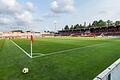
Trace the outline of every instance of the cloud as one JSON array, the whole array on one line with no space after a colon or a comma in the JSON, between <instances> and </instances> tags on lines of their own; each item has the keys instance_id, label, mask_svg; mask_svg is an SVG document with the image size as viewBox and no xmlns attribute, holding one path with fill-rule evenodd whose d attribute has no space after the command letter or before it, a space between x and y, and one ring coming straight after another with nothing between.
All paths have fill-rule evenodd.
<instances>
[{"instance_id":1,"label":"cloud","mask_svg":"<svg viewBox=\"0 0 120 80\"><path fill-rule=\"evenodd\" d=\"M44 18L37 18L32 21L36 22L43 22L44 20Z\"/></svg>"},{"instance_id":2,"label":"cloud","mask_svg":"<svg viewBox=\"0 0 120 80\"><path fill-rule=\"evenodd\" d=\"M11 16L9 17L3 17L1 21L0 22L0 23L4 23L4 24L9 22L9 18L11 21L11 18L14 18L15 20L14 24L21 23L22 24L26 24L24 23L29 24L31 21L32 23L33 17L33 11L35 7L34 6L31 2L27 2L23 4L20 3L16 0L0 0L0 15L6 16L5 15Z\"/></svg>"},{"instance_id":3,"label":"cloud","mask_svg":"<svg viewBox=\"0 0 120 80\"><path fill-rule=\"evenodd\" d=\"M31 22L33 18L32 14L28 11L24 11L24 12L20 14L18 13L15 14L16 18L23 22L26 22L31 23Z\"/></svg>"},{"instance_id":4,"label":"cloud","mask_svg":"<svg viewBox=\"0 0 120 80\"><path fill-rule=\"evenodd\" d=\"M1 0L1 1L4 5L10 7L8 8L13 7L16 5L16 0Z\"/></svg>"},{"instance_id":5,"label":"cloud","mask_svg":"<svg viewBox=\"0 0 120 80\"><path fill-rule=\"evenodd\" d=\"M99 8L102 8L101 14L102 13L106 14L107 12L107 16L109 13L109 16L115 16L117 12L118 13L120 10L119 6L120 8L119 2L120 4L120 0L101 0L101 5L103 5Z\"/></svg>"},{"instance_id":6,"label":"cloud","mask_svg":"<svg viewBox=\"0 0 120 80\"><path fill-rule=\"evenodd\" d=\"M107 13L107 11L101 11L97 13L101 15L106 15Z\"/></svg>"},{"instance_id":7,"label":"cloud","mask_svg":"<svg viewBox=\"0 0 120 80\"><path fill-rule=\"evenodd\" d=\"M57 13L64 13L73 12L75 10L74 1L75 0L54 0L51 4L51 8L52 12Z\"/></svg>"},{"instance_id":8,"label":"cloud","mask_svg":"<svg viewBox=\"0 0 120 80\"><path fill-rule=\"evenodd\" d=\"M27 2L25 8L26 6L26 9L33 12L35 9L35 7L32 2Z\"/></svg>"},{"instance_id":9,"label":"cloud","mask_svg":"<svg viewBox=\"0 0 120 80\"><path fill-rule=\"evenodd\" d=\"M51 13L47 13L43 15L43 18L53 18L60 17L60 15L59 14Z\"/></svg>"},{"instance_id":10,"label":"cloud","mask_svg":"<svg viewBox=\"0 0 120 80\"><path fill-rule=\"evenodd\" d=\"M5 25L13 23L14 21L10 16L4 15L0 15L0 25Z\"/></svg>"},{"instance_id":11,"label":"cloud","mask_svg":"<svg viewBox=\"0 0 120 80\"><path fill-rule=\"evenodd\" d=\"M117 15L120 15L120 12L118 12Z\"/></svg>"}]
</instances>

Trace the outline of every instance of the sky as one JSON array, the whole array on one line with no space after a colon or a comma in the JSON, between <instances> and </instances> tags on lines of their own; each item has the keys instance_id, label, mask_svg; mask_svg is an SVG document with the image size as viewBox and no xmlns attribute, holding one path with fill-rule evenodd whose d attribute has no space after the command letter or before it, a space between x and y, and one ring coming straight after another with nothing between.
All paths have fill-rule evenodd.
<instances>
[{"instance_id":1,"label":"sky","mask_svg":"<svg viewBox=\"0 0 120 80\"><path fill-rule=\"evenodd\" d=\"M61 30L65 25L84 24L85 21L88 24L95 20L101 20L99 19L108 20L114 20L112 21L120 20L120 4L119 6L120 0L0 0L0 31L9 31L17 29L36 31L41 31L39 32L46 31L50 31Z\"/></svg>"}]
</instances>

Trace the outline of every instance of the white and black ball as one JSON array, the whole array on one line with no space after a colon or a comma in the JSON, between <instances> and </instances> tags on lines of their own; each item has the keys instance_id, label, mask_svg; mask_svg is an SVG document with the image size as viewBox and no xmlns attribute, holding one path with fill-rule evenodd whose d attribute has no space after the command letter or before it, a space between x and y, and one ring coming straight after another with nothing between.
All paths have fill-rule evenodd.
<instances>
[{"instance_id":1,"label":"white and black ball","mask_svg":"<svg viewBox=\"0 0 120 80\"><path fill-rule=\"evenodd\" d=\"M29 71L29 69L27 68L23 68L22 72L25 74L27 74Z\"/></svg>"}]
</instances>

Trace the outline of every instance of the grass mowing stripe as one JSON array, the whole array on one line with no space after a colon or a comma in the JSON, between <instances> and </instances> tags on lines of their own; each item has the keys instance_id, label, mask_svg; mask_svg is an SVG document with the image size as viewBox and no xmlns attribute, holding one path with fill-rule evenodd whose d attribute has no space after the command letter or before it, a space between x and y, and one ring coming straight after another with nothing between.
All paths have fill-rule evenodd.
<instances>
[{"instance_id":1,"label":"grass mowing stripe","mask_svg":"<svg viewBox=\"0 0 120 80\"><path fill-rule=\"evenodd\" d=\"M59 54L65 52L67 52L80 49L93 47L99 46L107 44L108 43L100 43L102 44L97 44L89 46L80 47L71 49L61 51L50 53L43 55L32 57L34 58L46 56L54 55L55 54Z\"/></svg>"},{"instance_id":2,"label":"grass mowing stripe","mask_svg":"<svg viewBox=\"0 0 120 80\"><path fill-rule=\"evenodd\" d=\"M108 42L108 44L103 45L90 48L84 48L67 52L65 52L61 54L48 56L39 58L31 59L27 56L9 40L6 40L4 47L2 52L0 52L0 80L42 80L91 80L95 77L106 68L120 57L120 42L118 41L109 40L95 40L89 41L91 40L81 42L77 39L74 41L72 41L71 38L68 42L71 43L79 45L77 46L72 46L68 49L80 47L90 46L106 42ZM40 46L39 48L38 46L42 44L42 42L45 47L38 51L40 51L44 52L44 49L46 48L47 45L48 50L50 50L58 48L64 48L64 50L67 50L66 47L71 45L63 45L63 47L56 46L54 45L60 45L58 44L52 45L53 43L51 42L45 43L44 44L41 40L34 45L36 46L37 44L38 50L39 49L42 47ZM26 51L30 49L27 45L24 40L20 42L17 43L17 39L16 41L12 40L15 42ZM26 67L29 68L30 72L27 74L22 74L22 69ZM56 39L56 41L53 37L52 41L53 40L61 43L65 43L68 41L57 41L60 39ZM61 51L60 49L58 50L53 50L53 52L60 51ZM35 53L34 57L35 56L37 56L40 54ZM55 46L54 48L50 47L52 46ZM46 44L51 44L50 46ZM36 47L34 48L36 52ZM48 40L44 41L46 42ZM24 48L25 46L26 48L26 49Z\"/></svg>"},{"instance_id":3,"label":"grass mowing stripe","mask_svg":"<svg viewBox=\"0 0 120 80\"><path fill-rule=\"evenodd\" d=\"M80 49L92 47L104 45L110 42L105 42L101 44L98 44L87 46L75 48L65 50L54 52L42 55L33 57L34 58L46 56L48 56L61 53L66 52L67 52ZM113 42L120 41L120 40L113 40Z\"/></svg>"},{"instance_id":4,"label":"grass mowing stripe","mask_svg":"<svg viewBox=\"0 0 120 80\"><path fill-rule=\"evenodd\" d=\"M106 42L106 40L99 40L95 38L94 39L94 40L90 38L90 39L86 41L87 40L79 40L82 38L78 39L71 39L71 38L66 40L66 39L51 38L49 39L50 38L46 39L43 38L41 39L34 40L36 41L33 43L33 53L44 53L45 54L55 52L69 49L76 48L81 46L81 47L90 45L97 44L102 42ZM14 39L13 41L15 42L27 52L30 53L30 46L29 48L30 44L27 42L30 42L26 39Z\"/></svg>"},{"instance_id":5,"label":"grass mowing stripe","mask_svg":"<svg viewBox=\"0 0 120 80\"><path fill-rule=\"evenodd\" d=\"M5 39L1 39L0 42L0 50L1 52L3 48L5 43Z\"/></svg>"},{"instance_id":6,"label":"grass mowing stripe","mask_svg":"<svg viewBox=\"0 0 120 80\"><path fill-rule=\"evenodd\" d=\"M0 39L0 52L3 48L5 43L5 39Z\"/></svg>"},{"instance_id":7,"label":"grass mowing stripe","mask_svg":"<svg viewBox=\"0 0 120 80\"><path fill-rule=\"evenodd\" d=\"M26 54L28 57L32 58L27 52L14 42L15 41L10 40L13 44Z\"/></svg>"}]
</instances>

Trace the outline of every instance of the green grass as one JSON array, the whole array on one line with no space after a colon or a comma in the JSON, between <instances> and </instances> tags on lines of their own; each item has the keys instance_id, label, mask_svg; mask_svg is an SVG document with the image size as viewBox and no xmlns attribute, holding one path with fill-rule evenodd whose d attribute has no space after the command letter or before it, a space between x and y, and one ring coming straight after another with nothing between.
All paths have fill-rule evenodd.
<instances>
[{"instance_id":1,"label":"green grass","mask_svg":"<svg viewBox=\"0 0 120 80\"><path fill-rule=\"evenodd\" d=\"M0 39L0 51L1 51L4 45L5 41L5 39Z\"/></svg>"},{"instance_id":2,"label":"green grass","mask_svg":"<svg viewBox=\"0 0 120 80\"><path fill-rule=\"evenodd\" d=\"M67 37L59 38L61 37L58 37L54 38L46 38L36 39L34 43L33 44L33 53L43 53L45 54L59 51L71 49L81 47L87 46L92 45L90 46L97 44L102 43L100 42L105 42L109 41L108 38L101 38L103 39L98 38L94 39L96 38L88 38L90 37L86 38L77 38ZM25 50L29 53L30 53L30 39L13 39L14 43L15 42Z\"/></svg>"},{"instance_id":3,"label":"green grass","mask_svg":"<svg viewBox=\"0 0 120 80\"><path fill-rule=\"evenodd\" d=\"M0 45L4 43L4 47L3 45L2 50L0 53L0 80L91 80L115 61L120 57L120 39L99 38L94 38L74 37L58 37L54 38L44 38L36 39L33 45L33 52L39 52L44 54L48 54L52 52L56 52L58 51L76 48L81 47L90 46L92 47L88 47L75 50L71 51L63 52L60 54L58 54L31 59L28 57L19 49L12 43L11 44L10 40L5 40L5 42L0 40ZM28 52L30 52L30 41L26 39L13 39L16 43ZM30 70L31 71L27 74L22 74L22 72L21 72L24 67L28 67ZM104 45L93 46L97 44L102 44Z\"/></svg>"}]
</instances>

